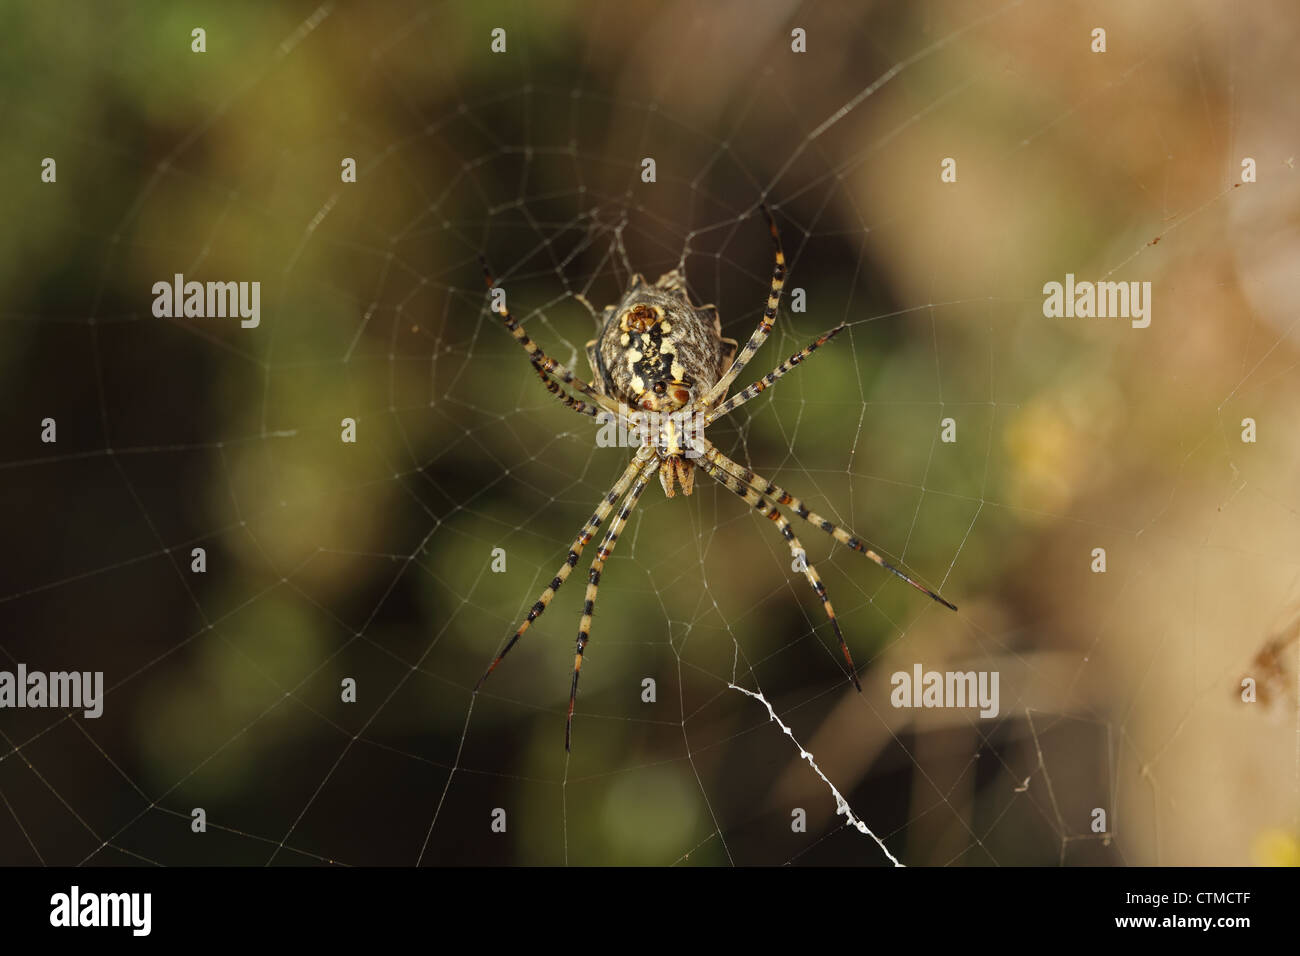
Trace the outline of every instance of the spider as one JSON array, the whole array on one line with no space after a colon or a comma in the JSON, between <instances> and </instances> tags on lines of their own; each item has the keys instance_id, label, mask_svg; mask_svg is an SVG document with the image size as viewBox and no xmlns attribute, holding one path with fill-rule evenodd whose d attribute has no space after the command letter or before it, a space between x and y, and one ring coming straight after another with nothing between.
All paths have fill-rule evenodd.
<instances>
[{"instance_id":1,"label":"spider","mask_svg":"<svg viewBox=\"0 0 1300 956\"><path fill-rule=\"evenodd\" d=\"M475 694L547 606L577 564L584 549L619 502L590 567L585 600L578 633L565 730L565 750L570 751L577 688L602 571L633 508L656 472L667 497L674 497L676 484L688 496L692 493L696 466L776 524L820 601L836 635L852 684L861 693L856 669L825 588L778 504L955 612L957 607L894 567L852 533L808 509L799 498L724 455L702 435L705 427L754 398L842 331L844 323L828 331L755 382L727 399L728 388L771 334L787 272L778 226L766 205L762 206L776 251L770 289L760 322L743 348L721 335L717 307L691 303L683 274L676 268L651 285L634 273L620 302L604 308L602 332L585 346L594 381L588 385L534 343L503 303L492 308L527 353L544 386L570 409L601 422L617 421L640 439L635 456L582 527L552 581L475 686ZM490 296L496 284L484 259L481 264ZM576 399L564 385L585 397Z\"/></svg>"}]
</instances>

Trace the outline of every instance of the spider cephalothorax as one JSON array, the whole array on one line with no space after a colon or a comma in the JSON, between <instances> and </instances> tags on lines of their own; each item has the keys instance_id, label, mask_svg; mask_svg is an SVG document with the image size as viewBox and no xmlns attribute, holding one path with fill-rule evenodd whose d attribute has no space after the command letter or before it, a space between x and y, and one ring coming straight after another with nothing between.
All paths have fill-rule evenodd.
<instances>
[{"instance_id":1,"label":"spider cephalothorax","mask_svg":"<svg viewBox=\"0 0 1300 956\"><path fill-rule=\"evenodd\" d=\"M785 261L775 221L768 212L768 223L775 247L775 260L767 302L757 329L739 352L736 341L722 337L716 307L692 305L681 273L674 269L649 286L639 274L633 276L620 302L605 308L601 333L585 346L595 379L588 385L538 347L502 304L499 315L509 331L524 348L546 388L572 410L602 421L615 421L640 438L634 458L581 529L558 572L475 687L476 692L550 602L578 562L582 552L620 499L624 501L607 528L589 572L587 593L579 629L564 743L568 750L580 670L590 631L601 573L626 520L656 471L667 496L672 497L676 481L689 496L697 466L775 523L795 558L793 566L807 577L830 620L855 687L861 691L853 661L824 587L780 506L867 557L943 605L957 608L886 561L854 534L808 509L800 499L719 452L704 436L704 427L760 394L842 330L842 325L830 330L745 389L727 399L730 386L768 336L774 324L785 279ZM489 290L495 284L485 265L484 272ZM586 398L580 400L565 390L566 385Z\"/></svg>"}]
</instances>

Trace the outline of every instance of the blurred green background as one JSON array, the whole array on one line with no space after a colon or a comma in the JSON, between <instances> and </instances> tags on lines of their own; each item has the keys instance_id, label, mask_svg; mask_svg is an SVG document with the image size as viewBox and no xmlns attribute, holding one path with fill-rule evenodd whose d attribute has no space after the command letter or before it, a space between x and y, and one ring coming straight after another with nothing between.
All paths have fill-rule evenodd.
<instances>
[{"instance_id":1,"label":"blurred green background","mask_svg":"<svg viewBox=\"0 0 1300 956\"><path fill-rule=\"evenodd\" d=\"M757 702L726 685L759 688L861 817L906 864L1294 864L1297 860L1296 680L1300 521L1296 11L1288 3L681 3L186 3L8 4L0 9L0 176L0 365L4 556L0 572L0 668L103 670L110 690L101 720L36 711L0 711L0 864L887 863L875 844L836 817L833 797ZM961 607L952 615L807 526L795 528L824 578L863 676L862 696L844 682L833 634L775 530L702 474L690 499L647 491L605 572L567 761L563 721L585 573L577 573L476 700L472 685L564 559L569 542L631 453L596 447L593 427L548 396L486 303L477 258L485 254L532 337L583 374L595 308L617 300L632 268L652 278L683 265L696 301L718 304L725 334L745 340L761 313L772 253L756 204L772 204L807 312L783 312L747 383L839 321L850 329L773 391L709 430L721 449L848 526ZM889 674L924 667L1000 672L1001 714L892 709ZM151 285L180 272L188 279L261 281L262 323L153 317ZM1152 324L1043 317L1042 288L1065 277L1152 282ZM1260 702L1240 702L1241 676L1257 678ZM1239 187L1243 157L1255 159L1258 181ZM58 444L40 442L43 418L57 420ZM208 833L190 832L192 808L206 809ZM57 160L57 183L40 182L42 158ZM957 182L939 181L944 157L957 160ZM339 701L344 678L357 680L357 703ZM342 419L356 420L357 443L340 441Z\"/></svg>"}]
</instances>

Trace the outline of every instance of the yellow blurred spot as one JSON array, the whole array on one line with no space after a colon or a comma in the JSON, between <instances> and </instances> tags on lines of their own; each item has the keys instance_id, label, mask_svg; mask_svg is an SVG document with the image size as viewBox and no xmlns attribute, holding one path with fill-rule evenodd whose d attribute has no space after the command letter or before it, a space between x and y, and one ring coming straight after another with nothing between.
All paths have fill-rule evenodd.
<instances>
[{"instance_id":1,"label":"yellow blurred spot","mask_svg":"<svg viewBox=\"0 0 1300 956\"><path fill-rule=\"evenodd\" d=\"M1005 441L1013 471L1012 476L1016 490L1012 499L1035 511L1056 512L1062 509L1073 495L1075 480L1082 464L1077 433L1056 404L1040 401L1026 406L1009 424L1005 434Z\"/></svg>"},{"instance_id":2,"label":"yellow blurred spot","mask_svg":"<svg viewBox=\"0 0 1300 956\"><path fill-rule=\"evenodd\" d=\"M1253 842L1251 857L1256 864L1266 866L1300 866L1300 843L1295 834L1279 829L1268 829L1259 833Z\"/></svg>"}]
</instances>

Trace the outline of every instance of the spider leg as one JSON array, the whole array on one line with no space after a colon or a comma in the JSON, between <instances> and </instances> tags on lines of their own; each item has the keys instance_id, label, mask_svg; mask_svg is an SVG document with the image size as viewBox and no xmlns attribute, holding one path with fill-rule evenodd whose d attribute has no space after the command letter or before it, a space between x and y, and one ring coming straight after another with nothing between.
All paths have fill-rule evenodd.
<instances>
[{"instance_id":1,"label":"spider leg","mask_svg":"<svg viewBox=\"0 0 1300 956\"><path fill-rule=\"evenodd\" d=\"M581 380L565 366L547 355L527 334L523 327L510 313L504 302L499 314L505 326L526 351L535 367L548 378L557 379L587 396L594 402L606 410L616 414L620 412L618 404ZM485 260L480 259L487 288L491 290L497 286Z\"/></svg>"},{"instance_id":2,"label":"spider leg","mask_svg":"<svg viewBox=\"0 0 1300 956\"><path fill-rule=\"evenodd\" d=\"M647 459L653 454L653 449L643 445L622 475L605 496L572 543L567 557L548 587L543 592L516 631L474 687L476 693L533 622L543 613L578 561L584 548L613 508L614 504L623 496L635 478L646 466Z\"/></svg>"},{"instance_id":3,"label":"spider leg","mask_svg":"<svg viewBox=\"0 0 1300 956\"><path fill-rule=\"evenodd\" d=\"M830 535L837 541L853 550L863 554L871 560L939 603L956 612L957 607L933 591L920 584L881 557L873 550L865 546L858 537L807 508L801 500L779 486L728 458L707 442L704 458L716 464L737 480L761 495L773 497L779 504L789 507L796 515Z\"/></svg>"},{"instance_id":4,"label":"spider leg","mask_svg":"<svg viewBox=\"0 0 1300 956\"><path fill-rule=\"evenodd\" d=\"M815 569L806 559L806 551L795 535L788 521L772 501L725 472L707 458L698 464L712 477L731 490L775 523L790 547L792 555L801 556L803 571L821 602L839 643L848 668L848 673L856 689L861 693L861 688L850 652L827 594L826 589Z\"/></svg>"},{"instance_id":5,"label":"spider leg","mask_svg":"<svg viewBox=\"0 0 1300 956\"><path fill-rule=\"evenodd\" d=\"M601 319L596 309L587 297L581 293L573 293L573 298L588 311L599 328L601 325Z\"/></svg>"},{"instance_id":6,"label":"spider leg","mask_svg":"<svg viewBox=\"0 0 1300 956\"><path fill-rule=\"evenodd\" d=\"M579 676L585 650L590 635L592 618L601 575L605 562L613 551L622 527L660 464L656 458L644 468L620 510L611 522L589 570L589 578L577 641L569 704L566 718L565 745L566 752L570 750L572 720L575 708Z\"/></svg>"},{"instance_id":7,"label":"spider leg","mask_svg":"<svg viewBox=\"0 0 1300 956\"><path fill-rule=\"evenodd\" d=\"M550 378L540 367L534 366L547 390L568 407L582 414L601 420L609 420L610 414L602 408L574 398L564 391L558 383Z\"/></svg>"},{"instance_id":8,"label":"spider leg","mask_svg":"<svg viewBox=\"0 0 1300 956\"><path fill-rule=\"evenodd\" d=\"M704 398L705 406L715 404L726 394L732 383L767 338L775 322L778 306L785 281L786 267L783 249L776 223L765 203L762 208L767 220L775 247L775 260L767 302L758 326L736 357L729 369Z\"/></svg>"},{"instance_id":9,"label":"spider leg","mask_svg":"<svg viewBox=\"0 0 1300 956\"><path fill-rule=\"evenodd\" d=\"M740 392L732 396L708 413L704 423L707 425L731 412L759 394L803 361L820 347L833 338L846 327L842 324L827 331L799 352L792 355L769 373Z\"/></svg>"}]
</instances>

